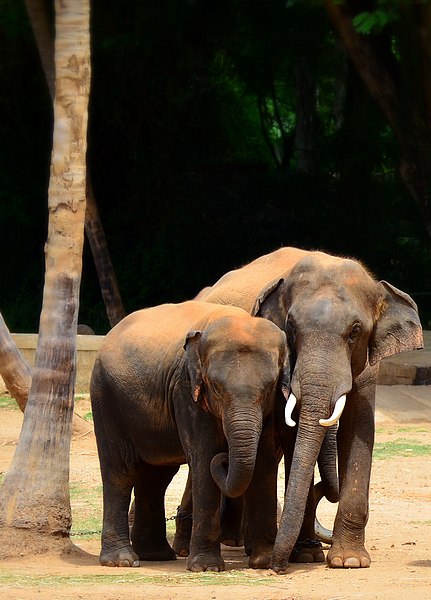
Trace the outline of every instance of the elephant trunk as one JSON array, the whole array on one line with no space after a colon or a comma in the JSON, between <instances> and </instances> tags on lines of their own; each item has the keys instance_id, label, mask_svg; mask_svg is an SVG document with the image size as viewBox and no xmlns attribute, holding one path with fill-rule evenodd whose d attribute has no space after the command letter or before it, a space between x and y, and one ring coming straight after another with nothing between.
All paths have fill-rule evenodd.
<instances>
[{"instance_id":1,"label":"elephant trunk","mask_svg":"<svg viewBox=\"0 0 431 600\"><path fill-rule=\"evenodd\" d=\"M228 453L222 453L215 455L210 464L212 477L224 495L233 498L243 495L249 485L253 475L256 459L257 450L262 429L263 415L259 409L254 412L249 411L241 415L236 414L234 419L227 417L223 419L223 426L228 444Z\"/></svg>"},{"instance_id":2,"label":"elephant trunk","mask_svg":"<svg viewBox=\"0 0 431 600\"><path fill-rule=\"evenodd\" d=\"M302 526L308 495L316 462L319 454L326 429L318 423L315 413L311 413L311 417L303 413L303 407L300 418L297 437L291 467L290 475L285 495L283 511L272 555L272 569L278 573L284 573L287 569L290 555L296 542Z\"/></svg>"}]
</instances>

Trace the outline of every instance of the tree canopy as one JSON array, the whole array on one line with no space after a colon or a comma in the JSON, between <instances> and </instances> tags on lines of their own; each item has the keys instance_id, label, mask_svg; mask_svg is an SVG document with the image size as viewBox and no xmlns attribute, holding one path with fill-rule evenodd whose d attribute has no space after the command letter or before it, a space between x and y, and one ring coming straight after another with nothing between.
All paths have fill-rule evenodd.
<instances>
[{"instance_id":1,"label":"tree canopy","mask_svg":"<svg viewBox=\"0 0 431 600\"><path fill-rule=\"evenodd\" d=\"M379 276L409 292L419 304L424 327L431 322L431 246L426 206L428 189L426 149L431 139L427 123L428 79L420 76L429 64L427 44L420 41L429 34L428 3L373 1L366 3L233 0L210 3L199 0L163 0L156 3L132 1L126 5L110 0L93 0L91 30L92 56L92 86L89 116L88 158L94 191L126 310L189 298L228 270L281 245L296 245L354 256L363 260ZM1 225L5 257L0 263L3 286L1 311L11 331L37 331L44 278L43 248L47 231L46 196L51 147L52 103L23 1L0 0L1 157L0 170ZM85 248L79 319L103 334L109 327L88 243ZM379 100L372 85L378 77L388 94ZM352 40L369 54L354 55L348 43ZM418 198L417 174L422 175L423 198ZM389 104L392 88L397 92L396 106ZM52 2L45 2L50 15Z\"/></svg>"}]
</instances>

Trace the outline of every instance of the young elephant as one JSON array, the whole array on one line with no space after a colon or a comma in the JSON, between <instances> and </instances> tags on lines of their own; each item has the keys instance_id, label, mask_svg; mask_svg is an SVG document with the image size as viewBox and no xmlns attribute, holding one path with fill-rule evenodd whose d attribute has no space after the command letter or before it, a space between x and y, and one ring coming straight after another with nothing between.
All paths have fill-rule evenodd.
<instances>
[{"instance_id":1,"label":"young elephant","mask_svg":"<svg viewBox=\"0 0 431 600\"><path fill-rule=\"evenodd\" d=\"M276 534L276 480L277 462L272 425L274 400L279 378L284 389L289 387L289 364L285 334L275 325L264 319L256 318L239 308L189 301L178 305L170 304L139 311L128 316L109 332L101 348L93 370L90 392L103 484L104 514L100 563L107 566L139 566L139 560L171 560L176 556L166 539L164 495L168 485L182 463L188 462L192 475L193 499L193 525L187 568L193 571L224 570L224 564L220 552L219 516L221 492L230 498L244 494L252 541L251 567L269 567L272 549ZM128 511L132 488L135 493L135 515L129 544Z\"/></svg>"}]
</instances>

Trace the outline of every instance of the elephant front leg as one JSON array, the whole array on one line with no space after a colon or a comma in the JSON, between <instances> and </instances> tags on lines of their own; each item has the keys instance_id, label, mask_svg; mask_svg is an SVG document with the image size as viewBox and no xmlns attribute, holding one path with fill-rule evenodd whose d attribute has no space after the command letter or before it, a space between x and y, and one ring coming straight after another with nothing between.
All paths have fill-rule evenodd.
<instances>
[{"instance_id":1,"label":"elephant front leg","mask_svg":"<svg viewBox=\"0 0 431 600\"><path fill-rule=\"evenodd\" d=\"M369 508L369 486L374 438L374 413L375 381L369 368L370 372L361 375L363 383L361 387L354 389L349 396L349 405L342 415L338 436L340 487L340 500L334 526L333 543L327 555L328 566L335 568L365 568L370 566L371 560L369 553L365 548L365 527L368 520Z\"/></svg>"},{"instance_id":2,"label":"elephant front leg","mask_svg":"<svg viewBox=\"0 0 431 600\"><path fill-rule=\"evenodd\" d=\"M194 572L211 571L222 571L226 568L220 552L220 502L221 496L220 491L211 477L209 458L191 467L192 473L193 505L193 521L189 555L187 559L187 569Z\"/></svg>"}]
</instances>

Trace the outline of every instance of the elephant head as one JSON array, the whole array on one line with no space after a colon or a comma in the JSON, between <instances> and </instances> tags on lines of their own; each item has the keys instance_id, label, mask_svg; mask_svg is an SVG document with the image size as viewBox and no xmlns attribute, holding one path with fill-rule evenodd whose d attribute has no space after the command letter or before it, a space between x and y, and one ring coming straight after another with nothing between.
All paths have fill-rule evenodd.
<instances>
[{"instance_id":1,"label":"elephant head","mask_svg":"<svg viewBox=\"0 0 431 600\"><path fill-rule=\"evenodd\" d=\"M273 554L273 568L280 573L285 569L301 525L311 478L327 427L337 423L344 408L349 411L349 393L355 385L356 379L370 365L374 365L384 357L406 350L421 348L423 343L421 328L416 305L408 295L384 281L378 282L357 261L313 253L299 261L286 277L282 277L263 290L256 303L253 313L271 320L286 332L294 363L291 381L291 394L286 405L286 424L293 426L292 411L296 403L299 409L299 423L291 471L285 498L285 506Z\"/></svg>"},{"instance_id":2,"label":"elephant head","mask_svg":"<svg viewBox=\"0 0 431 600\"><path fill-rule=\"evenodd\" d=\"M278 327L266 320L246 316L239 318L228 316L218 319L201 331L192 331L188 334L185 345L187 366L193 399L205 410L212 414L219 423L227 441L228 453L216 454L211 463L211 475L223 494L229 497L237 497L244 493L252 478L263 421L273 411L276 388L279 383L287 391L290 385L290 368L286 336Z\"/></svg>"}]
</instances>

